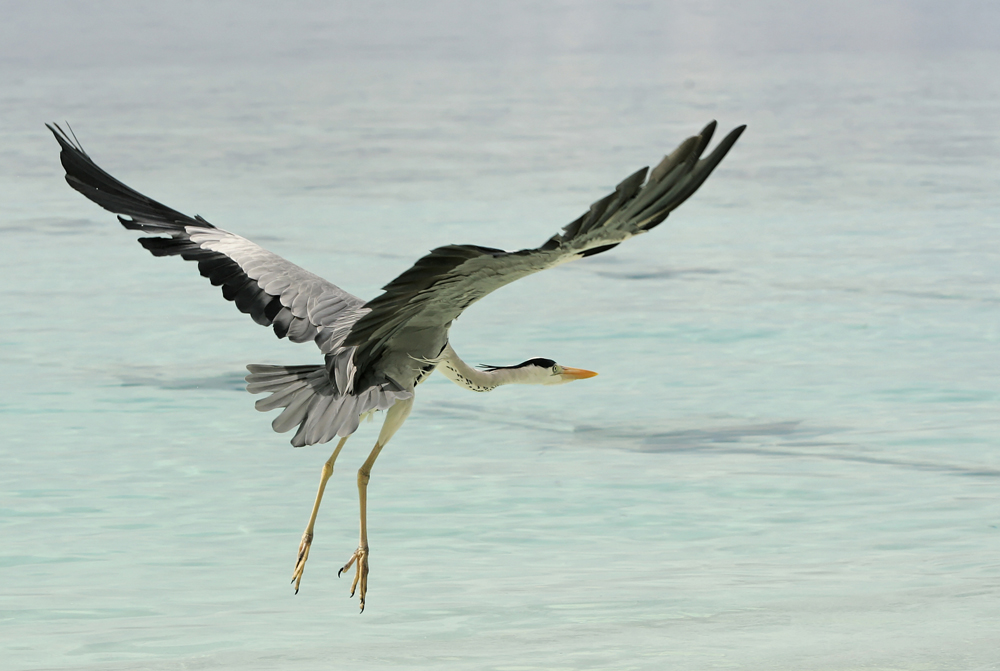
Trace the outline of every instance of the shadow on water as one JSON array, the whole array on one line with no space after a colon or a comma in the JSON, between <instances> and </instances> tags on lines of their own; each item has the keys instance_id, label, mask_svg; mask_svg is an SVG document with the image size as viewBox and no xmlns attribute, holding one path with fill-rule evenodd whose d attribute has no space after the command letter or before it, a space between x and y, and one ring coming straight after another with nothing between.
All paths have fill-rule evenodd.
<instances>
[{"instance_id":1,"label":"shadow on water","mask_svg":"<svg viewBox=\"0 0 1000 671\"><path fill-rule=\"evenodd\" d=\"M923 471L944 473L970 477L1000 478L1000 470L994 469L857 453L861 446L855 443L825 440L821 437L835 431L804 427L801 421L783 422L736 425L705 429L690 429L660 432L638 432L623 428L607 428L583 425L575 427L574 433L588 442L598 442L610 447L648 453L706 452L753 455L772 457L826 460L888 466ZM754 439L775 438L775 444L765 445Z\"/></svg>"},{"instance_id":2,"label":"shadow on water","mask_svg":"<svg viewBox=\"0 0 1000 671\"><path fill-rule=\"evenodd\" d=\"M721 274L726 271L707 268L688 268L686 269L658 269L623 271L618 272L614 271L602 270L596 271L595 274L604 277L618 279L638 280L671 279L694 275L716 275Z\"/></svg>"},{"instance_id":3,"label":"shadow on water","mask_svg":"<svg viewBox=\"0 0 1000 671\"><path fill-rule=\"evenodd\" d=\"M753 455L768 457L823 460L869 464L972 477L1000 478L998 469L906 459L858 452L867 448L857 442L830 440L831 435L843 430L832 428L807 427L801 420L745 424L729 424L708 428L681 429L665 431L640 431L624 426L601 427L590 425L554 426L548 416L507 416L498 413L486 412L479 406L457 402L440 402L422 409L425 416L463 420L473 420L478 423L522 428L549 433L565 434L568 428L576 441L608 448L655 454L690 452ZM122 386L145 386L168 390L200 390L245 391L245 382L242 374L234 372L212 376L190 377L171 377L155 374L140 375L121 374Z\"/></svg>"},{"instance_id":4,"label":"shadow on water","mask_svg":"<svg viewBox=\"0 0 1000 671\"><path fill-rule=\"evenodd\" d=\"M49 218L20 219L12 223L0 226L0 234L15 234L22 233L61 236L81 234L88 234L101 226L95 221L86 219Z\"/></svg>"},{"instance_id":5,"label":"shadow on water","mask_svg":"<svg viewBox=\"0 0 1000 671\"><path fill-rule=\"evenodd\" d=\"M647 433L583 425L574 428L574 433L586 436L600 436L617 440L624 440L633 444L628 449L645 452L674 452L711 449L720 445L735 444L747 438L756 437L784 437L803 433L800 421L784 422L719 427L712 429L692 429Z\"/></svg>"},{"instance_id":6,"label":"shadow on water","mask_svg":"<svg viewBox=\"0 0 1000 671\"><path fill-rule=\"evenodd\" d=\"M213 376L193 377L169 377L157 375L143 375L123 374L119 376L122 381L122 386L130 387L135 386L143 386L169 390L216 390L245 392L246 384L243 373L232 372Z\"/></svg>"}]
</instances>

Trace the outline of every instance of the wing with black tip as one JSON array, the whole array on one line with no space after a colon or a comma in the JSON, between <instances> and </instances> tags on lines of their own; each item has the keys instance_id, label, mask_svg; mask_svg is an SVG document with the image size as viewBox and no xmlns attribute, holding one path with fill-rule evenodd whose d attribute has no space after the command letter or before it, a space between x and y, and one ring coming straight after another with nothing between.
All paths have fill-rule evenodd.
<instances>
[{"instance_id":1,"label":"wing with black tip","mask_svg":"<svg viewBox=\"0 0 1000 671\"><path fill-rule=\"evenodd\" d=\"M366 312L363 301L321 278L244 238L214 226L199 216L190 217L149 198L125 185L97 166L80 145L57 125L48 125L62 149L61 158L69 185L100 206L116 214L125 228L155 235L139 238L140 244L156 256L176 255L186 260L197 262L200 273L222 289L223 296L259 324L272 327L279 338L287 337L294 342L315 341L323 352L330 353L340 345L355 321Z\"/></svg>"},{"instance_id":2,"label":"wing with black tip","mask_svg":"<svg viewBox=\"0 0 1000 671\"><path fill-rule=\"evenodd\" d=\"M356 382L391 368L390 359L411 356L436 356L436 352L424 353L420 351L422 344L443 340L428 336L435 328L446 332L452 321L474 302L501 287L523 277L560 264L606 251L628 239L653 229L700 187L738 139L746 126L735 128L706 156L702 158L716 127L714 120L698 135L687 139L651 171L643 168L622 181L612 193L593 204L587 212L539 247L512 252L470 245L450 245L435 249L383 288L383 293L364 306L370 310L353 325L344 343L358 348L354 355Z\"/></svg>"}]
</instances>

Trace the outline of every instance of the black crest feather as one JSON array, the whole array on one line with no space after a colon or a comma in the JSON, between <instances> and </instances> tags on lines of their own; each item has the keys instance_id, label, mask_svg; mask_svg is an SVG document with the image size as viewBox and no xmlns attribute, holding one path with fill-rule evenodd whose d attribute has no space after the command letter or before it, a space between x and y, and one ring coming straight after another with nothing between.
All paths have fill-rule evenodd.
<instances>
[{"instance_id":1,"label":"black crest feather","mask_svg":"<svg viewBox=\"0 0 1000 671\"><path fill-rule=\"evenodd\" d=\"M542 368L550 368L556 364L556 362L550 359L542 358L534 358L513 366L496 366L483 364L479 364L478 368L489 371L504 369L512 369L523 368L532 365Z\"/></svg>"}]
</instances>

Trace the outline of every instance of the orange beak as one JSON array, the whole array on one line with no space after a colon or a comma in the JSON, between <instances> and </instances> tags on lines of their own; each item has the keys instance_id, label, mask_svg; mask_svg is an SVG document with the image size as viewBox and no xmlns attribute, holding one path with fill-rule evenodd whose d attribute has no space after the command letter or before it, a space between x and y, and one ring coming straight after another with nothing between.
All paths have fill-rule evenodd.
<instances>
[{"instance_id":1,"label":"orange beak","mask_svg":"<svg viewBox=\"0 0 1000 671\"><path fill-rule=\"evenodd\" d=\"M571 380L584 379L596 376L598 373L588 370L568 367L564 367L562 371L561 375Z\"/></svg>"}]
</instances>

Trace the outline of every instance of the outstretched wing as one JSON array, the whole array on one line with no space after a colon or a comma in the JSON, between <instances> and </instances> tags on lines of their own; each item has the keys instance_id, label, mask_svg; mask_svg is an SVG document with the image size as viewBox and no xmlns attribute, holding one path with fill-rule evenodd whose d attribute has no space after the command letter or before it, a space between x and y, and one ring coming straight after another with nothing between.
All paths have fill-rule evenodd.
<instances>
[{"instance_id":1,"label":"outstretched wing","mask_svg":"<svg viewBox=\"0 0 1000 671\"><path fill-rule=\"evenodd\" d=\"M539 247L512 252L469 245L451 245L435 249L383 288L385 292L365 305L370 311L354 324L345 341L345 346L355 346L356 382L391 367L391 358L434 356L438 353L413 351L416 344L442 340L427 337L429 329L447 330L451 323L464 309L491 292L515 280L562 263L607 251L625 240L653 229L699 188L741 135L746 126L735 128L706 158L700 158L710 141L716 126L714 120L698 135L687 139L647 175L647 168L638 171L619 184L613 193L593 204L590 210Z\"/></svg>"},{"instance_id":2,"label":"outstretched wing","mask_svg":"<svg viewBox=\"0 0 1000 671\"><path fill-rule=\"evenodd\" d=\"M116 214L124 227L162 236L139 238L140 244L156 256L180 255L184 260L197 261L200 273L222 289L223 296L259 324L272 327L279 338L287 337L294 342L314 340L323 352L330 353L339 346L358 317L366 312L363 301L336 286L244 238L214 226L199 216L191 218L137 192L119 181L97 166L85 151L57 125L47 125L61 146L61 158L69 185L100 206Z\"/></svg>"}]
</instances>

